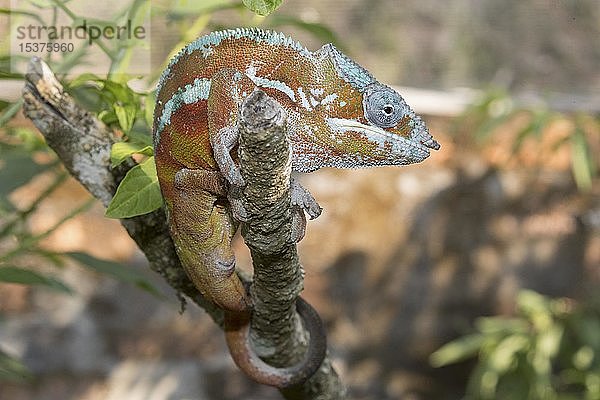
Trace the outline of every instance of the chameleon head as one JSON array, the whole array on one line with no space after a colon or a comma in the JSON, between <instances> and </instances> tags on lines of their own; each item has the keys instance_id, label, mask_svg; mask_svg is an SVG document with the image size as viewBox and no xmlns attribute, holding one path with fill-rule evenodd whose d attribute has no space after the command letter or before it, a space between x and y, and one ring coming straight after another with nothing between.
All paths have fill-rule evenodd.
<instances>
[{"instance_id":1,"label":"chameleon head","mask_svg":"<svg viewBox=\"0 0 600 400\"><path fill-rule=\"evenodd\" d=\"M417 163L428 157L430 149L438 150L440 146L438 142L433 139L423 121L408 105L402 97L394 89L375 81L362 88L362 114L354 118L337 118L332 116L326 119L332 134L335 136L335 142L347 152L351 148L357 166L402 165Z\"/></svg>"},{"instance_id":2,"label":"chameleon head","mask_svg":"<svg viewBox=\"0 0 600 400\"><path fill-rule=\"evenodd\" d=\"M437 150L441 147L432 137L421 118L417 116L400 95L393 89L380 83L365 69L330 44L326 44L318 53L323 54L333 68L331 69L336 77L341 79L341 83L335 86L345 89L340 90L338 99L340 107L328 109L325 119L329 133L328 143L336 160L331 166L344 167L365 167L383 165L405 165L419 162L428 157L431 149Z\"/></svg>"}]
</instances>

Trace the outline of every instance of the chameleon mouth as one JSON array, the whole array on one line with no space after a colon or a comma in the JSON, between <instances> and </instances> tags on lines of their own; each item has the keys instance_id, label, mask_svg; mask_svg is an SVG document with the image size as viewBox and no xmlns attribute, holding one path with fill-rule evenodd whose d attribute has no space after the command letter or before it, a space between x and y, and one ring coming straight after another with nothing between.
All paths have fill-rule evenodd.
<instances>
[{"instance_id":1,"label":"chameleon mouth","mask_svg":"<svg viewBox=\"0 0 600 400\"><path fill-rule=\"evenodd\" d=\"M414 139L409 139L402 136L391 133L381 128L375 126L363 124L355 120L336 118L327 118L326 121L330 129L335 132L343 133L351 131L363 134L370 141L378 143L383 148L388 143L392 143L395 149L402 150L409 150L410 153L416 153L417 157L426 158L429 154L429 149L438 150L440 147L439 143L433 139L426 129L419 130L419 131Z\"/></svg>"}]
</instances>

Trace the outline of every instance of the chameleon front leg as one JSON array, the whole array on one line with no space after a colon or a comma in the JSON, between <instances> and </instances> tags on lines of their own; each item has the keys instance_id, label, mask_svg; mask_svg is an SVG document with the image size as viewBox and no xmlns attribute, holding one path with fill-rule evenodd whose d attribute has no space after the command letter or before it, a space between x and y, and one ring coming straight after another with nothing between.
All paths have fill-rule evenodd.
<instances>
[{"instance_id":1,"label":"chameleon front leg","mask_svg":"<svg viewBox=\"0 0 600 400\"><path fill-rule=\"evenodd\" d=\"M240 196L244 183L239 167L232 156L232 150L237 147L239 141L238 118L239 110L243 101L256 87L249 77L234 69L225 68L218 71L211 79L211 86L208 99L208 118L209 136L214 158L222 174L230 185L228 192L228 197L233 215L239 221L247 221L247 214L242 204Z\"/></svg>"},{"instance_id":2,"label":"chameleon front leg","mask_svg":"<svg viewBox=\"0 0 600 400\"><path fill-rule=\"evenodd\" d=\"M222 69L212 77L208 103L208 110L209 134L215 160L221 172L231 186L228 195L234 217L240 221L246 221L248 216L241 202L239 195L244 185L244 181L239 168L231 153L237 147L239 140L238 120L240 108L244 99L255 90L256 86L248 76L233 69ZM292 235L292 239L296 242L300 241L304 235L306 223L305 212L312 219L318 217L322 210L312 195L295 179L291 180L291 200L294 213Z\"/></svg>"},{"instance_id":3,"label":"chameleon front leg","mask_svg":"<svg viewBox=\"0 0 600 400\"><path fill-rule=\"evenodd\" d=\"M308 214L311 220L318 217L321 213L322 209L309 191L300 184L297 179L292 178L290 184L292 211L293 209L292 222L292 239L294 242L298 242L302 240L305 234L306 224L306 220L305 213Z\"/></svg>"}]
</instances>

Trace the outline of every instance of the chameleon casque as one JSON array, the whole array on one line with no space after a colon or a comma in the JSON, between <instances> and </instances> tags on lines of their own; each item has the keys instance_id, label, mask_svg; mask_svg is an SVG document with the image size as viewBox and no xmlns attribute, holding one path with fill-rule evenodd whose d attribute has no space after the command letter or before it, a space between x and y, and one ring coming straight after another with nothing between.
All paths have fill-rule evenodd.
<instances>
[{"instance_id":1,"label":"chameleon casque","mask_svg":"<svg viewBox=\"0 0 600 400\"><path fill-rule=\"evenodd\" d=\"M242 28L210 33L189 44L174 57L158 83L153 132L156 165L160 186L166 205L171 234L184 269L200 292L224 309L226 338L233 358L240 368L258 382L280 387L297 384L309 378L319 366L325 354L324 335L319 317L310 306L299 298L297 308L310 334L310 343L304 360L297 365L286 368L274 368L259 359L253 351L248 336L251 307L250 297L236 273L231 241L240 221L247 219L243 207L233 193L245 186L237 163L238 115L243 100L256 89L260 89L280 103L287 113L287 132L291 148L293 172L311 172L323 167L351 168L418 163L428 157L430 149L439 149L439 144L432 138L423 122L396 91L380 83L368 72L329 43L313 53L283 34L257 29ZM292 179L291 192L295 215L295 240L300 240L304 232L305 212L312 218L318 217L321 209L307 190Z\"/></svg>"}]
</instances>

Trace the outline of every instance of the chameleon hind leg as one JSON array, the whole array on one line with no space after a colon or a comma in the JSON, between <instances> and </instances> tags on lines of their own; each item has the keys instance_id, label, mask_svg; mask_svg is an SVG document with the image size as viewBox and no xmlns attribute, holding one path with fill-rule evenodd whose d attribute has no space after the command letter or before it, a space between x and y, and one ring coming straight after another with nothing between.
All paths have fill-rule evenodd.
<instances>
[{"instance_id":1,"label":"chameleon hind leg","mask_svg":"<svg viewBox=\"0 0 600 400\"><path fill-rule=\"evenodd\" d=\"M207 103L208 113L209 138L213 151L214 158L222 174L230 185L228 197L234 217L241 222L247 220L247 215L240 198L239 194L245 183L242 177L237 161L237 154L232 154L232 150L236 149L239 139L238 121L240 108L243 101L257 87L248 76L234 69L224 68L214 74L211 78L211 85Z\"/></svg>"},{"instance_id":2,"label":"chameleon hind leg","mask_svg":"<svg viewBox=\"0 0 600 400\"><path fill-rule=\"evenodd\" d=\"M245 311L250 308L250 301L243 285L235 272L235 260L231 245L232 238L237 228L237 224L226 207L222 199L226 196L225 184L218 171L183 169L176 173L173 205L170 217L171 234L175 242L178 255L187 274L202 294L226 310Z\"/></svg>"}]
</instances>

